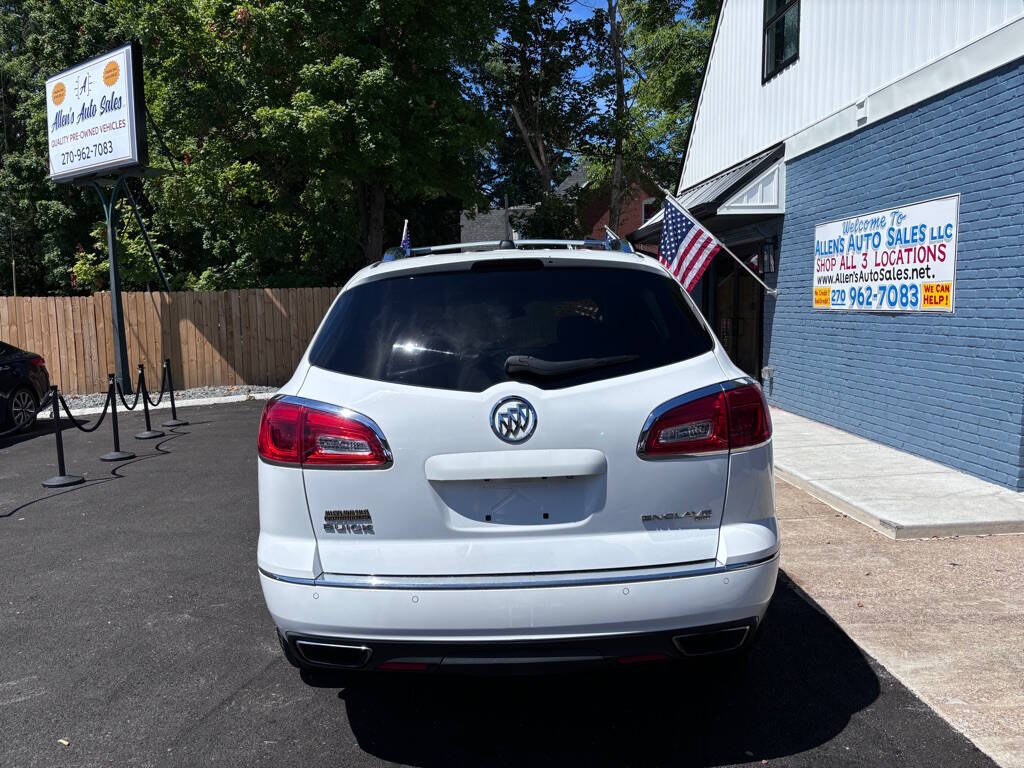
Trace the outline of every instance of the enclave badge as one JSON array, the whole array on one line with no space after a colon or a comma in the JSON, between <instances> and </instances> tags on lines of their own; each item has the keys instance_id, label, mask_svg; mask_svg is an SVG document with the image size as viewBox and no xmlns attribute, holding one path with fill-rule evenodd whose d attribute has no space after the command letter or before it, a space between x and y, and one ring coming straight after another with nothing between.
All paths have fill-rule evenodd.
<instances>
[{"instance_id":1,"label":"enclave badge","mask_svg":"<svg viewBox=\"0 0 1024 768\"><path fill-rule=\"evenodd\" d=\"M650 522L665 521L689 519L694 520L706 520L711 518L713 513L711 509L704 509L700 510L691 510L684 512L680 512L661 514L646 514L642 515L642 522Z\"/></svg>"}]
</instances>

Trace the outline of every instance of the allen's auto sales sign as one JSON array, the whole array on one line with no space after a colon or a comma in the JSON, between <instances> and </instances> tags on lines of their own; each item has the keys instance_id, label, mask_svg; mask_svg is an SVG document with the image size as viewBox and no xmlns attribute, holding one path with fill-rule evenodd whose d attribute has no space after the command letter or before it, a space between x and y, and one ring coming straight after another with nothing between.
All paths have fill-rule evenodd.
<instances>
[{"instance_id":1,"label":"allen's auto sales sign","mask_svg":"<svg viewBox=\"0 0 1024 768\"><path fill-rule=\"evenodd\" d=\"M959 204L959 194L944 197L822 224L815 227L813 309L897 312L953 312Z\"/></svg>"},{"instance_id":2,"label":"allen's auto sales sign","mask_svg":"<svg viewBox=\"0 0 1024 768\"><path fill-rule=\"evenodd\" d=\"M50 177L55 180L66 180L123 167L142 165L147 162L142 87L141 51L137 45L127 45L78 65L47 79L46 86Z\"/></svg>"}]
</instances>

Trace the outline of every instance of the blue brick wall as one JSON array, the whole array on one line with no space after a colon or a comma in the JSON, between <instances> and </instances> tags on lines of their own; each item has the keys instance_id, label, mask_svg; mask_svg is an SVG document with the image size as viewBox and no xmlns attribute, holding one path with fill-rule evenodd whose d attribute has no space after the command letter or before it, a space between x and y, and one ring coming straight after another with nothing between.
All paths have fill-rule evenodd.
<instances>
[{"instance_id":1,"label":"blue brick wall","mask_svg":"<svg viewBox=\"0 0 1024 768\"><path fill-rule=\"evenodd\" d=\"M769 400L782 408L1017 489L1024 489L1024 123L1024 62L1018 62L787 163L787 201L776 278L780 296L765 299L765 364L776 368ZM959 192L961 196L954 315L891 315L811 310L815 224Z\"/></svg>"}]
</instances>

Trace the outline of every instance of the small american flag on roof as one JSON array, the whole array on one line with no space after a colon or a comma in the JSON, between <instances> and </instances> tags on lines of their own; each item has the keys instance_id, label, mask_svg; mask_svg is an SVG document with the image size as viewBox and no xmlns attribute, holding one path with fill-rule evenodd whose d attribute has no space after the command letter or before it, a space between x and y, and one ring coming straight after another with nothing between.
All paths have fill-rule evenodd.
<instances>
[{"instance_id":1,"label":"small american flag on roof","mask_svg":"<svg viewBox=\"0 0 1024 768\"><path fill-rule=\"evenodd\" d=\"M664 205L664 216L659 250L661 262L682 285L688 291L692 291L715 256L721 249L721 244L705 229L672 197L666 197Z\"/></svg>"},{"instance_id":2,"label":"small american flag on roof","mask_svg":"<svg viewBox=\"0 0 1024 768\"><path fill-rule=\"evenodd\" d=\"M411 240L408 227L408 219L404 221L402 238L400 246L408 257L410 253L411 247Z\"/></svg>"}]
</instances>

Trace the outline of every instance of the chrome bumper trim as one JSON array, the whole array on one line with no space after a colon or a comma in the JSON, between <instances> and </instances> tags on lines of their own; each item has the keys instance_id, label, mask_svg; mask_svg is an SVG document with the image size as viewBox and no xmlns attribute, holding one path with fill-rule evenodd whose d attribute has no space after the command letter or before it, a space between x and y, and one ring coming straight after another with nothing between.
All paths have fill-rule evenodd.
<instances>
[{"instance_id":1,"label":"chrome bumper trim","mask_svg":"<svg viewBox=\"0 0 1024 768\"><path fill-rule=\"evenodd\" d=\"M468 590L542 588L605 585L674 579L728 573L766 564L779 558L779 551L771 555L754 561L724 565L708 565L717 561L709 560L651 568L534 574L510 574L451 576L370 575L324 573L315 578L292 577L274 574L259 567L259 572L268 578L287 583L311 586L355 589L406 590Z\"/></svg>"}]
</instances>

